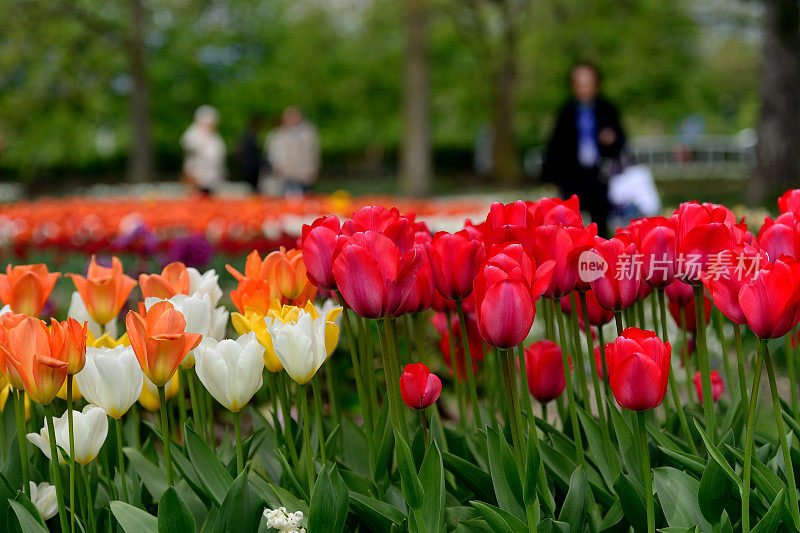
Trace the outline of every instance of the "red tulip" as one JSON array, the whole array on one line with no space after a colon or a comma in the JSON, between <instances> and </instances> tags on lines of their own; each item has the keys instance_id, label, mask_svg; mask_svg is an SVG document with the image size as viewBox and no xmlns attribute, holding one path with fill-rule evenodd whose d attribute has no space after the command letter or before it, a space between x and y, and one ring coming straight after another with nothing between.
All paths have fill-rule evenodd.
<instances>
[{"instance_id":1,"label":"red tulip","mask_svg":"<svg viewBox=\"0 0 800 533\"><path fill-rule=\"evenodd\" d=\"M748 245L740 245L726 256L730 258L730 264L716 270L702 275L702 281L709 292L716 306L727 318L738 324L745 324L746 320L738 300L739 290L759 272L761 265L767 262L766 255L759 250Z\"/></svg>"},{"instance_id":2,"label":"red tulip","mask_svg":"<svg viewBox=\"0 0 800 533\"><path fill-rule=\"evenodd\" d=\"M601 326L611 321L614 317L614 313L602 307L598 302L594 293L591 289L585 292L587 312L590 326ZM570 297L566 296L560 300L562 309L565 313L571 313L572 309ZM583 328L583 313L579 296L575 294L576 309L578 318L581 324L581 328Z\"/></svg>"},{"instance_id":3,"label":"red tulip","mask_svg":"<svg viewBox=\"0 0 800 533\"><path fill-rule=\"evenodd\" d=\"M535 226L532 215L527 206L522 200L510 204L492 203L486 221L484 231L484 240L487 246L509 243L520 243L524 249L530 253L533 243L533 230Z\"/></svg>"},{"instance_id":4,"label":"red tulip","mask_svg":"<svg viewBox=\"0 0 800 533\"><path fill-rule=\"evenodd\" d=\"M795 212L800 213L800 189L789 189L777 201L780 213Z\"/></svg>"},{"instance_id":5,"label":"red tulip","mask_svg":"<svg viewBox=\"0 0 800 533\"><path fill-rule=\"evenodd\" d=\"M333 256L335 251L337 239L341 232L339 218L333 215L317 218L310 226L304 224L302 228L301 245L308 279L320 289L335 290L336 284L333 274Z\"/></svg>"},{"instance_id":6,"label":"red tulip","mask_svg":"<svg viewBox=\"0 0 800 533\"><path fill-rule=\"evenodd\" d=\"M485 249L481 242L471 237L468 231L462 230L453 234L442 232L436 233L431 242L424 245L430 264L436 290L445 298L453 300L462 300L471 294L473 289L473 282L479 268L485 258Z\"/></svg>"},{"instance_id":7,"label":"red tulip","mask_svg":"<svg viewBox=\"0 0 800 533\"><path fill-rule=\"evenodd\" d=\"M594 350L595 364L597 371L598 376L601 380L605 380L604 366L603 361L603 356L600 345L597 345Z\"/></svg>"},{"instance_id":8,"label":"red tulip","mask_svg":"<svg viewBox=\"0 0 800 533\"><path fill-rule=\"evenodd\" d=\"M681 303L670 298L668 302L668 307L670 314L677 325L681 328L681 308L683 311L683 329L690 333L696 333L697 327L696 328L697 321L696 321L694 301L693 298ZM706 297L704 292L704 315L706 326L710 321L712 303L710 299Z\"/></svg>"},{"instance_id":9,"label":"red tulip","mask_svg":"<svg viewBox=\"0 0 800 533\"><path fill-rule=\"evenodd\" d=\"M395 313L399 315L409 313L414 313L421 312L428 309L432 304L435 291L434 285L432 269L425 252L425 245L430 242L431 238L429 232L416 232L414 248L419 251L421 259L421 265L414 277L414 282L405 301Z\"/></svg>"},{"instance_id":10,"label":"red tulip","mask_svg":"<svg viewBox=\"0 0 800 533\"><path fill-rule=\"evenodd\" d=\"M674 281L677 270L677 256L675 226L675 219L669 219L662 217L653 217L643 222L640 250L643 255L643 272L645 281L651 286L660 288L665 287Z\"/></svg>"},{"instance_id":11,"label":"red tulip","mask_svg":"<svg viewBox=\"0 0 800 533\"><path fill-rule=\"evenodd\" d=\"M596 236L594 246L589 253L594 255L599 262L603 262L607 267L606 271L592 277L590 284L599 304L606 309L613 311L619 311L632 305L637 299L642 282L641 271L636 262L639 256L634 243L626 243L620 238L616 236L607 240Z\"/></svg>"},{"instance_id":12,"label":"red tulip","mask_svg":"<svg viewBox=\"0 0 800 533\"><path fill-rule=\"evenodd\" d=\"M400 215L399 210L395 207L388 209L382 206L365 206L354 213L351 218L342 224L342 235L353 235L357 233L372 231L382 234L391 240L404 255L413 246L415 238L415 229L412 221L407 217Z\"/></svg>"},{"instance_id":13,"label":"red tulip","mask_svg":"<svg viewBox=\"0 0 800 533\"><path fill-rule=\"evenodd\" d=\"M759 231L757 239L758 245L767 255L770 261L777 259L783 255L788 255L795 258L800 258L800 218L793 212L788 212L782 214L774 220L768 217L765 218L764 224Z\"/></svg>"},{"instance_id":14,"label":"red tulip","mask_svg":"<svg viewBox=\"0 0 800 533\"><path fill-rule=\"evenodd\" d=\"M682 305L693 299L693 290L691 286L681 281L676 280L665 288L665 294L670 300L675 301Z\"/></svg>"},{"instance_id":15,"label":"red tulip","mask_svg":"<svg viewBox=\"0 0 800 533\"><path fill-rule=\"evenodd\" d=\"M461 332L458 318L455 314L451 314L449 329L447 322L447 315L443 313L436 313L431 320L440 337L439 346L446 364L452 369L455 363L455 376L461 381L467 380L465 352L462 341ZM473 362L473 372L477 371L477 361L482 361L485 356L485 345L481 337L472 299L464 300L464 308L467 327L467 334L470 352ZM452 357L450 350L451 342L457 357Z\"/></svg>"},{"instance_id":16,"label":"red tulip","mask_svg":"<svg viewBox=\"0 0 800 533\"><path fill-rule=\"evenodd\" d=\"M579 200L576 195L572 195L569 199L565 200L558 198L550 198L546 197L536 201L528 203L528 210L532 213L535 226L554 224L560 224L566 226L579 227L583 227L582 217L580 211Z\"/></svg>"},{"instance_id":17,"label":"red tulip","mask_svg":"<svg viewBox=\"0 0 800 533\"><path fill-rule=\"evenodd\" d=\"M565 387L565 379L564 368L561 351L557 344L549 340L541 340L528 347L525 351L525 358L529 393L540 402L545 403L557 398L563 391ZM570 359L570 369L572 364Z\"/></svg>"},{"instance_id":18,"label":"red tulip","mask_svg":"<svg viewBox=\"0 0 800 533\"><path fill-rule=\"evenodd\" d=\"M738 294L738 300L749 328L758 338L765 339L781 337L793 329L800 319L800 262L785 255L773 263L766 263L753 278L743 285Z\"/></svg>"},{"instance_id":19,"label":"red tulip","mask_svg":"<svg viewBox=\"0 0 800 533\"><path fill-rule=\"evenodd\" d=\"M560 224L552 224L535 228L534 235L533 256L537 263L542 263L547 260L553 260L556 264L553 276L550 285L544 295L549 298L559 298L573 291L581 281L578 274L578 262L580 255L591 247L597 234L597 225L593 223L586 227L566 227ZM584 281L578 288L582 290L588 289L589 284Z\"/></svg>"},{"instance_id":20,"label":"red tulip","mask_svg":"<svg viewBox=\"0 0 800 533\"><path fill-rule=\"evenodd\" d=\"M654 332L629 326L613 343L606 344L606 353L610 387L619 405L630 410L640 411L654 408L661 404L665 395L668 383L671 348L670 344L659 339Z\"/></svg>"},{"instance_id":21,"label":"red tulip","mask_svg":"<svg viewBox=\"0 0 800 533\"><path fill-rule=\"evenodd\" d=\"M722 395L724 390L724 385L722 379L721 379L717 370L713 370L710 374L713 401L717 402ZM698 371L693 378L699 402L703 403L703 396L701 378L700 372Z\"/></svg>"},{"instance_id":22,"label":"red tulip","mask_svg":"<svg viewBox=\"0 0 800 533\"><path fill-rule=\"evenodd\" d=\"M726 207L713 204L700 204L695 202L683 203L676 211L676 236L678 256L680 262L677 275L681 280L691 284L701 284L701 273L706 271L710 264L719 253L732 248L739 242L750 239L745 230L736 226L735 215Z\"/></svg>"},{"instance_id":23,"label":"red tulip","mask_svg":"<svg viewBox=\"0 0 800 533\"><path fill-rule=\"evenodd\" d=\"M402 398L408 407L419 410L427 408L437 401L442 389L442 385L440 380L436 375L431 372L427 366L421 363L415 363L406 365L400 377L399 384Z\"/></svg>"},{"instance_id":24,"label":"red tulip","mask_svg":"<svg viewBox=\"0 0 800 533\"><path fill-rule=\"evenodd\" d=\"M343 235L339 237L333 265L333 273L338 287L347 305L361 316L368 318L377 318L396 315L414 288L415 275L422 265L422 253L417 249L412 247L403 254L391 239L380 233L374 231L358 232L350 236Z\"/></svg>"},{"instance_id":25,"label":"red tulip","mask_svg":"<svg viewBox=\"0 0 800 533\"><path fill-rule=\"evenodd\" d=\"M510 244L497 250L495 254L489 257L475 279L474 286L476 309L481 336L490 345L501 348L511 348L521 343L529 333L535 314L535 303L548 286L553 273L554 265L552 261L545 262L537 268L520 244Z\"/></svg>"}]
</instances>

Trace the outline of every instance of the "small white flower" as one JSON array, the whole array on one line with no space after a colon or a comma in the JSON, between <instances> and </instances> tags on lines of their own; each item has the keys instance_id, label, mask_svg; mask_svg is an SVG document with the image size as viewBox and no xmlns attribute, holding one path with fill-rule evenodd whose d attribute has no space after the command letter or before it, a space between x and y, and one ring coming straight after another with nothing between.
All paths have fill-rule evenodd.
<instances>
[{"instance_id":1,"label":"small white flower","mask_svg":"<svg viewBox=\"0 0 800 533\"><path fill-rule=\"evenodd\" d=\"M300 510L293 513L288 513L285 507L281 507L277 509L265 509L263 514L267 521L267 527L275 529L283 533L306 533L306 529L300 526L305 516Z\"/></svg>"},{"instance_id":2,"label":"small white flower","mask_svg":"<svg viewBox=\"0 0 800 533\"><path fill-rule=\"evenodd\" d=\"M132 348L120 345L114 348L99 348L87 347L86 354L86 363L84 367L75 377L79 389L84 397L93 404L103 409L111 416L117 419L121 418L138 399L143 385L143 373Z\"/></svg>"},{"instance_id":3,"label":"small white flower","mask_svg":"<svg viewBox=\"0 0 800 533\"><path fill-rule=\"evenodd\" d=\"M43 520L47 520L57 514L58 510L58 504L55 486L45 482L39 484L29 481L31 500L40 514Z\"/></svg>"},{"instance_id":4,"label":"small white flower","mask_svg":"<svg viewBox=\"0 0 800 533\"><path fill-rule=\"evenodd\" d=\"M251 332L234 340L226 339L219 342L211 338L205 338L195 350L197 358L196 370L198 377L208 391L218 402L231 411L236 412L240 411L261 387L263 382L264 351L255 334Z\"/></svg>"},{"instance_id":5,"label":"small white flower","mask_svg":"<svg viewBox=\"0 0 800 533\"><path fill-rule=\"evenodd\" d=\"M108 427L108 420L105 410L93 405L87 405L82 412L73 411L73 424L75 461L81 464L87 464L95 458L106 439ZM61 417L55 418L53 422L55 433L56 445L69 452L69 434L67 413L65 412ZM48 459L52 459L50 452L50 435L46 424L39 433L27 433L28 440L40 449ZM59 462L65 465L66 461L59 450Z\"/></svg>"},{"instance_id":6,"label":"small white flower","mask_svg":"<svg viewBox=\"0 0 800 533\"><path fill-rule=\"evenodd\" d=\"M216 306L223 294L218 282L219 277L213 268L201 274L196 268L188 267L187 271L190 279L189 292L192 295L199 293L202 294L208 294L212 302L212 306Z\"/></svg>"}]
</instances>

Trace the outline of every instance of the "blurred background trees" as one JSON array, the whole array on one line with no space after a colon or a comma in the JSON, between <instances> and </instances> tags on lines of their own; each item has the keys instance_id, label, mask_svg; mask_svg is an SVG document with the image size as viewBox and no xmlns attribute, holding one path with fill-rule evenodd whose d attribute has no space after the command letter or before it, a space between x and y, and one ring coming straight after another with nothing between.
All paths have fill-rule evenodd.
<instances>
[{"instance_id":1,"label":"blurred background trees","mask_svg":"<svg viewBox=\"0 0 800 533\"><path fill-rule=\"evenodd\" d=\"M60 2L10 0L0 3L0 135L6 143L0 161L4 177L29 181L69 175L95 179L176 177L181 156L178 140L197 106L208 103L221 110L221 131L230 151L252 115L263 116L270 127L286 105L300 105L320 130L327 173L401 176L405 192L427 194L434 175L471 171L476 139L491 149L490 177L513 183L521 178L521 153L547 141L557 107L567 98L566 76L571 64L581 59L597 63L605 74L605 92L623 111L625 124L633 135L673 133L687 116L701 116L708 133L733 133L759 124L760 99L778 97L768 78L770 65L761 63L760 16L764 5L792 4L783 0L748 1L572 0L146 0L64 0ZM778 38L797 65L797 20L787 29L794 41ZM768 37L779 27L765 19L763 53L776 49ZM784 96L793 90L797 108L798 91L781 85ZM759 74L765 82L759 94ZM789 179L796 182L797 166Z\"/></svg>"}]
</instances>

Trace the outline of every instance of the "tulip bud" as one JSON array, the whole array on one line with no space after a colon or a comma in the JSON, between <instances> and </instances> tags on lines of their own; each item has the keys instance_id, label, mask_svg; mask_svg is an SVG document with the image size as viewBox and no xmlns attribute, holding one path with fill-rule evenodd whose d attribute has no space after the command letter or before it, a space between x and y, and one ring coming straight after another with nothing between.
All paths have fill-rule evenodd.
<instances>
[{"instance_id":1,"label":"tulip bud","mask_svg":"<svg viewBox=\"0 0 800 533\"><path fill-rule=\"evenodd\" d=\"M558 397L563 391L566 384L561 349L553 342L549 340L542 340L531 345L525 351L525 358L529 393L541 403L546 403ZM572 365L570 360L570 370Z\"/></svg>"},{"instance_id":2,"label":"tulip bud","mask_svg":"<svg viewBox=\"0 0 800 533\"><path fill-rule=\"evenodd\" d=\"M663 401L667 388L670 365L671 347L669 343L661 341L654 332L642 330L635 327L629 327L612 343L606 345L607 366L609 374L609 384L618 403L623 408L639 411L655 408Z\"/></svg>"},{"instance_id":3,"label":"tulip bud","mask_svg":"<svg viewBox=\"0 0 800 533\"><path fill-rule=\"evenodd\" d=\"M724 385L722 379L720 378L718 370L713 370L710 374L713 402L717 402L724 392ZM703 403L703 397L701 377L701 373L698 371L693 378L699 403Z\"/></svg>"},{"instance_id":4,"label":"tulip bud","mask_svg":"<svg viewBox=\"0 0 800 533\"><path fill-rule=\"evenodd\" d=\"M403 400L409 408L421 410L427 408L437 401L440 395L442 388L441 380L436 375L431 372L427 366L421 363L415 363L406 365L400 377L399 383L401 394Z\"/></svg>"}]
</instances>

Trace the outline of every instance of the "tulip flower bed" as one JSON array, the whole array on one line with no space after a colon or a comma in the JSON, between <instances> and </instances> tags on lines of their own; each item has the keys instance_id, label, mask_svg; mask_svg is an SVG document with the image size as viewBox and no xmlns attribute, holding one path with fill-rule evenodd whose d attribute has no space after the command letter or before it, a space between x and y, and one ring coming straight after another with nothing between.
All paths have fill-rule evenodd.
<instances>
[{"instance_id":1,"label":"tulip flower bed","mask_svg":"<svg viewBox=\"0 0 800 533\"><path fill-rule=\"evenodd\" d=\"M781 196L779 218L767 219L756 235L725 206L692 202L680 205L671 216L636 220L607 240L582 222L576 198L493 204L484 220L451 233L437 232L396 208L364 205L343 221L331 214L302 227L296 247L262 255L255 251L223 272L197 270L174 261L156 273L128 277L119 258L91 260L85 272L59 274L42 264L11 266L0 277L0 370L0 522L9 531L196 531L367 532L800 531L795 467L800 461L800 397L797 385L796 328L800 318L800 189ZM46 322L40 317L56 285L73 289L69 309ZM220 276L235 284L226 308Z\"/></svg>"}]
</instances>

